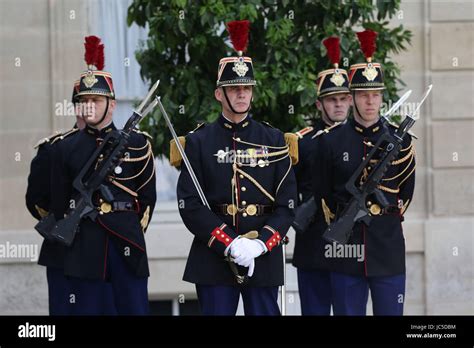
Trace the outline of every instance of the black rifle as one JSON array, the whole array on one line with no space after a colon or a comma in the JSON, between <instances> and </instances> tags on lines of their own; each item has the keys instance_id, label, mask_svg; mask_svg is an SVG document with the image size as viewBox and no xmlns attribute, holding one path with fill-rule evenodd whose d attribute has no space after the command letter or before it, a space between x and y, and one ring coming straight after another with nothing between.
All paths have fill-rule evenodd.
<instances>
[{"instance_id":1,"label":"black rifle","mask_svg":"<svg viewBox=\"0 0 474 348\"><path fill-rule=\"evenodd\" d=\"M158 86L159 81L157 81L141 104L133 113L122 130L115 130L109 133L84 166L73 182L73 187L78 191L78 195L74 198L75 206L68 211L63 219L56 221L54 214L50 213L47 217L43 218L35 227L38 232L47 239L58 241L66 246L70 246L73 242L79 226L81 219L88 218L95 220L99 212L96 206L92 203L93 192L100 191L101 195L105 202L112 203L114 198L108 187L103 184L109 176L119 164L128 143L131 132L136 126L157 104L156 98L142 111L148 101Z\"/></svg>"},{"instance_id":2,"label":"black rifle","mask_svg":"<svg viewBox=\"0 0 474 348\"><path fill-rule=\"evenodd\" d=\"M300 206L298 206L295 212L295 217L292 226L297 234L301 234L305 232L308 228L312 221L314 220L317 209L314 196L311 196L311 198L302 203Z\"/></svg>"},{"instance_id":3,"label":"black rifle","mask_svg":"<svg viewBox=\"0 0 474 348\"><path fill-rule=\"evenodd\" d=\"M386 208L389 204L383 193L377 188L384 176L392 161L396 158L400 151L404 138L416 121L413 117L416 113L430 92L433 85L430 85L424 95L414 112L406 117L397 130L392 136L387 130L378 140L371 151L345 185L346 189L352 196L337 220L329 225L323 235L324 239L330 242L335 242L341 244L346 244L350 238L352 233L352 229L355 223L362 222L368 226L372 218L366 205L366 200L368 196L374 194L376 199L382 208ZM380 158L376 165L367 177L366 181L359 186L356 186L356 182L380 148L382 152Z\"/></svg>"}]
</instances>

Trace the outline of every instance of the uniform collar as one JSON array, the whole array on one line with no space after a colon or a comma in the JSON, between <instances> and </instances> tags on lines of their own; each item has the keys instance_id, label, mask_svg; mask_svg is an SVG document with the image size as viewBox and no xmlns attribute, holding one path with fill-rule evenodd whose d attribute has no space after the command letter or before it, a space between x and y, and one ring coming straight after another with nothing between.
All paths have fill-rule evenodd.
<instances>
[{"instance_id":1,"label":"uniform collar","mask_svg":"<svg viewBox=\"0 0 474 348\"><path fill-rule=\"evenodd\" d=\"M88 125L84 128L84 131L88 134L97 138L97 137L101 137L102 138L112 131L117 129L112 121L110 124L99 130Z\"/></svg>"},{"instance_id":2,"label":"uniform collar","mask_svg":"<svg viewBox=\"0 0 474 348\"><path fill-rule=\"evenodd\" d=\"M322 129L326 129L331 127L332 126L328 124L321 118L319 119L315 122L315 127L313 128Z\"/></svg>"},{"instance_id":3,"label":"uniform collar","mask_svg":"<svg viewBox=\"0 0 474 348\"><path fill-rule=\"evenodd\" d=\"M350 123L353 128L354 128L356 132L365 136L370 136L381 131L383 127L383 122L382 124L381 116L378 121L376 123L369 127L365 127L359 123L353 118L350 119Z\"/></svg>"},{"instance_id":4,"label":"uniform collar","mask_svg":"<svg viewBox=\"0 0 474 348\"><path fill-rule=\"evenodd\" d=\"M221 113L221 114L218 119L218 122L223 128L233 132L237 132L239 131L246 130L250 125L252 121L251 115L247 115L243 120L238 123L234 123L228 119Z\"/></svg>"}]
</instances>

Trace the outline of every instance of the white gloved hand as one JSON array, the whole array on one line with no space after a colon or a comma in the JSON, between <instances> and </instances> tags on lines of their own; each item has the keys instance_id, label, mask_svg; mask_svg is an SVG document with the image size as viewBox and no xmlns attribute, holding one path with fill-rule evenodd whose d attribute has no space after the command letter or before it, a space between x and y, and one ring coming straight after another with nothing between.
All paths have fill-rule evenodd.
<instances>
[{"instance_id":1,"label":"white gloved hand","mask_svg":"<svg viewBox=\"0 0 474 348\"><path fill-rule=\"evenodd\" d=\"M244 237L242 237L239 235L227 246L224 252L225 257L226 256L229 256L229 253L231 257L234 257L232 251L235 246L240 243L240 240Z\"/></svg>"},{"instance_id":2,"label":"white gloved hand","mask_svg":"<svg viewBox=\"0 0 474 348\"><path fill-rule=\"evenodd\" d=\"M248 273L247 275L249 278L252 277L253 273L254 273L255 265L255 259L252 259L251 264L250 263Z\"/></svg>"},{"instance_id":3,"label":"white gloved hand","mask_svg":"<svg viewBox=\"0 0 474 348\"><path fill-rule=\"evenodd\" d=\"M234 259L234 262L239 265L245 267L249 267L249 273L248 271L249 278L253 273L255 267L254 258L261 256L266 250L262 241L245 238L240 238L233 244L230 250L231 255Z\"/></svg>"}]
</instances>

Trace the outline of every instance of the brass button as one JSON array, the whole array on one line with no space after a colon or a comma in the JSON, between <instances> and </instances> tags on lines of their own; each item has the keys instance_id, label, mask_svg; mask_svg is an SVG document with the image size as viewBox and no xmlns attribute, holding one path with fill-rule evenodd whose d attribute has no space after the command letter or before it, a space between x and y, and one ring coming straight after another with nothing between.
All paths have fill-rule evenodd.
<instances>
[{"instance_id":1,"label":"brass button","mask_svg":"<svg viewBox=\"0 0 474 348\"><path fill-rule=\"evenodd\" d=\"M103 202L100 206L100 211L103 213L108 213L112 211L112 207L109 203L105 202Z\"/></svg>"},{"instance_id":2,"label":"brass button","mask_svg":"<svg viewBox=\"0 0 474 348\"><path fill-rule=\"evenodd\" d=\"M247 203L246 201L242 201L241 203L244 207Z\"/></svg>"},{"instance_id":3,"label":"brass button","mask_svg":"<svg viewBox=\"0 0 474 348\"><path fill-rule=\"evenodd\" d=\"M246 187L242 187L241 189L244 193L246 191Z\"/></svg>"},{"instance_id":4,"label":"brass button","mask_svg":"<svg viewBox=\"0 0 474 348\"><path fill-rule=\"evenodd\" d=\"M239 136L238 138L234 139L237 141L240 141L241 140Z\"/></svg>"},{"instance_id":5,"label":"brass button","mask_svg":"<svg viewBox=\"0 0 474 348\"><path fill-rule=\"evenodd\" d=\"M241 173L239 176L240 179L243 179L244 177Z\"/></svg>"},{"instance_id":6,"label":"brass button","mask_svg":"<svg viewBox=\"0 0 474 348\"><path fill-rule=\"evenodd\" d=\"M246 213L251 216L256 215L257 211L257 207L253 204L251 204L246 207Z\"/></svg>"},{"instance_id":7,"label":"brass button","mask_svg":"<svg viewBox=\"0 0 474 348\"><path fill-rule=\"evenodd\" d=\"M233 204L227 206L227 213L230 215L234 216L237 212L237 207Z\"/></svg>"},{"instance_id":8,"label":"brass button","mask_svg":"<svg viewBox=\"0 0 474 348\"><path fill-rule=\"evenodd\" d=\"M243 217L247 217L247 213L244 212L242 215Z\"/></svg>"},{"instance_id":9,"label":"brass button","mask_svg":"<svg viewBox=\"0 0 474 348\"><path fill-rule=\"evenodd\" d=\"M369 209L370 213L373 215L380 215L381 211L381 207L377 204L372 204Z\"/></svg>"}]
</instances>

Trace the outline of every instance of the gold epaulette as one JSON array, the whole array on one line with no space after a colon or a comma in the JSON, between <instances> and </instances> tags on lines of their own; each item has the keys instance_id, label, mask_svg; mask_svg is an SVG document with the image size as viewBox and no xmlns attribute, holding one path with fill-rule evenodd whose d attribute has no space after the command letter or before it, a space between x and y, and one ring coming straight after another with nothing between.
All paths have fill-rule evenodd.
<instances>
[{"instance_id":1,"label":"gold epaulette","mask_svg":"<svg viewBox=\"0 0 474 348\"><path fill-rule=\"evenodd\" d=\"M262 125L263 124L271 128L276 128L270 124L270 123L266 121L262 121Z\"/></svg>"},{"instance_id":2,"label":"gold epaulette","mask_svg":"<svg viewBox=\"0 0 474 348\"><path fill-rule=\"evenodd\" d=\"M170 150L169 161L171 165L175 167L179 167L181 165L182 159L181 155L174 139L173 138L170 142ZM179 136L178 139L184 151L186 142L185 136ZM193 133L199 129L205 126L206 124L204 121L203 123L199 123L196 128L189 132L189 134Z\"/></svg>"},{"instance_id":3,"label":"gold epaulette","mask_svg":"<svg viewBox=\"0 0 474 348\"><path fill-rule=\"evenodd\" d=\"M295 165L298 163L298 137L296 134L292 133L285 133L284 135L286 144L288 145L288 149L290 157L292 161L292 164Z\"/></svg>"},{"instance_id":4,"label":"gold epaulette","mask_svg":"<svg viewBox=\"0 0 474 348\"><path fill-rule=\"evenodd\" d=\"M338 127L344 123L342 122L336 122L331 126L327 128L320 130L314 135L312 136L312 140L313 139L323 134L327 134L328 133L332 130Z\"/></svg>"},{"instance_id":5,"label":"gold epaulette","mask_svg":"<svg viewBox=\"0 0 474 348\"><path fill-rule=\"evenodd\" d=\"M301 139L306 135L313 131L314 128L310 126L307 127L302 129L294 133L299 139Z\"/></svg>"},{"instance_id":6,"label":"gold epaulette","mask_svg":"<svg viewBox=\"0 0 474 348\"><path fill-rule=\"evenodd\" d=\"M193 133L199 129L205 126L207 124L204 122L200 123L199 123L196 128L189 132L189 133Z\"/></svg>"},{"instance_id":7,"label":"gold epaulette","mask_svg":"<svg viewBox=\"0 0 474 348\"><path fill-rule=\"evenodd\" d=\"M142 131L134 128L133 131L134 131L139 134L141 134L148 138L152 140L153 138L150 134L145 131Z\"/></svg>"},{"instance_id":8,"label":"gold epaulette","mask_svg":"<svg viewBox=\"0 0 474 348\"><path fill-rule=\"evenodd\" d=\"M397 129L399 128L399 125L396 124L388 120L387 119L387 123L391 126ZM418 135L417 137L412 131L408 131L408 135L409 133L413 138L418 139Z\"/></svg>"},{"instance_id":9,"label":"gold epaulette","mask_svg":"<svg viewBox=\"0 0 474 348\"><path fill-rule=\"evenodd\" d=\"M34 147L36 149L42 145L46 143L49 143L56 138L62 135L63 133L60 131L56 131L55 133L47 137L41 139Z\"/></svg>"},{"instance_id":10,"label":"gold epaulette","mask_svg":"<svg viewBox=\"0 0 474 348\"><path fill-rule=\"evenodd\" d=\"M60 136L55 138L51 143L52 144L60 140L66 139L65 138L70 136L70 135L74 134L79 131L79 128L75 127Z\"/></svg>"},{"instance_id":11,"label":"gold epaulette","mask_svg":"<svg viewBox=\"0 0 474 348\"><path fill-rule=\"evenodd\" d=\"M38 142L39 143L34 146L35 149L42 145L46 143L50 143L52 144L67 137L72 134L78 131L79 129L75 127L66 132L57 131L56 133L51 136L44 138Z\"/></svg>"},{"instance_id":12,"label":"gold epaulette","mask_svg":"<svg viewBox=\"0 0 474 348\"><path fill-rule=\"evenodd\" d=\"M181 155L174 139L173 138L170 142L170 152L169 161L171 165L175 167L179 167L181 165L182 159ZM184 151L185 148L186 138L183 136L179 136L178 139Z\"/></svg>"}]
</instances>

